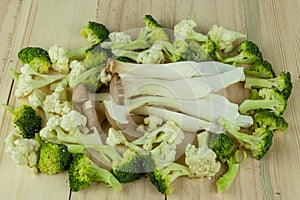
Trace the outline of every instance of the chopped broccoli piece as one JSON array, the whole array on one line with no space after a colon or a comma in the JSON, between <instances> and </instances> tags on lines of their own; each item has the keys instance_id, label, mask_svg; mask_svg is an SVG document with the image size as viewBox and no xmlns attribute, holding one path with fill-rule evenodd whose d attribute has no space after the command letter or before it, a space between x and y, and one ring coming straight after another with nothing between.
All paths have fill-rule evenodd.
<instances>
[{"instance_id":1,"label":"chopped broccoli piece","mask_svg":"<svg viewBox=\"0 0 300 200\"><path fill-rule=\"evenodd\" d=\"M216 183L218 192L222 192L229 188L229 187L234 180L237 175L239 167L239 166L247 157L247 155L245 151L243 151L243 156L240 160L239 157L239 150L238 150L234 152L234 154L227 159L226 160L227 166L228 164L228 169L226 173L222 175L221 176L217 181Z\"/></svg>"},{"instance_id":2,"label":"chopped broccoli piece","mask_svg":"<svg viewBox=\"0 0 300 200\"><path fill-rule=\"evenodd\" d=\"M273 78L275 77L275 73L273 69L271 64L268 61L264 60L259 60L253 65L253 69L244 69L244 73L249 76L261 78Z\"/></svg>"},{"instance_id":3,"label":"chopped broccoli piece","mask_svg":"<svg viewBox=\"0 0 300 200\"><path fill-rule=\"evenodd\" d=\"M177 50L173 44L167 41L163 41L159 40L154 43L157 44L158 44L162 46L162 50L166 56L168 60L168 62L176 62L185 60L181 55L181 53Z\"/></svg>"},{"instance_id":4,"label":"chopped broccoli piece","mask_svg":"<svg viewBox=\"0 0 300 200\"><path fill-rule=\"evenodd\" d=\"M173 189L171 187L171 183L176 180L179 176L187 176L191 177L192 175L188 167L185 166L177 163L172 163L169 165L163 168L157 168L156 161L155 162L156 158L151 153L145 158L144 165L145 172L146 172L148 176L151 183L155 186L157 190L163 194L168 194L172 193Z\"/></svg>"},{"instance_id":5,"label":"chopped broccoli piece","mask_svg":"<svg viewBox=\"0 0 300 200\"><path fill-rule=\"evenodd\" d=\"M254 123L253 125L254 129L255 129L259 127L263 127L273 131L286 131L288 127L288 123L283 117L275 115L275 114L267 110L263 109L259 109L255 112L254 117Z\"/></svg>"},{"instance_id":6,"label":"chopped broccoli piece","mask_svg":"<svg viewBox=\"0 0 300 200\"><path fill-rule=\"evenodd\" d=\"M39 154L38 164L38 168L42 173L51 174L51 175L59 173L64 171L68 169L72 156L65 145L63 144L48 142L44 142L40 137L38 133L37 132L36 137L37 141L41 144L40 155Z\"/></svg>"},{"instance_id":7,"label":"chopped broccoli piece","mask_svg":"<svg viewBox=\"0 0 300 200\"><path fill-rule=\"evenodd\" d=\"M281 72L279 76L275 78L268 79L256 78L246 78L244 87L249 89L258 88L275 88L279 90L283 94L286 99L288 99L291 93L292 89L293 85L292 87L291 76L290 74L291 73L283 71L285 72Z\"/></svg>"},{"instance_id":8,"label":"chopped broccoli piece","mask_svg":"<svg viewBox=\"0 0 300 200\"><path fill-rule=\"evenodd\" d=\"M145 22L147 27L154 28L161 28L163 27L159 24L158 23L151 15L145 15L143 19L144 19L144 23Z\"/></svg>"},{"instance_id":9,"label":"chopped broccoli piece","mask_svg":"<svg viewBox=\"0 0 300 200\"><path fill-rule=\"evenodd\" d=\"M47 73L51 65L51 61L49 55L47 51L39 47L28 47L21 49L18 53L18 57L20 61L24 64L29 64L30 66L35 72L40 73Z\"/></svg>"},{"instance_id":10,"label":"chopped broccoli piece","mask_svg":"<svg viewBox=\"0 0 300 200\"><path fill-rule=\"evenodd\" d=\"M113 188L114 190L119 191L123 188L121 184L109 171L98 166L89 159L85 154L81 153L76 153L70 164L69 173L69 185L71 189L71 191L76 192L81 190L90 186L92 182L103 182L107 183L109 187Z\"/></svg>"},{"instance_id":11,"label":"chopped broccoli piece","mask_svg":"<svg viewBox=\"0 0 300 200\"><path fill-rule=\"evenodd\" d=\"M68 148L70 152L75 153L81 153L85 150L93 150L98 151L103 159L103 163L104 161L106 162L102 164L108 165L111 169L112 174L113 174L120 183L123 183L132 182L140 178L141 174L143 171L142 164L142 160L138 154L132 150L128 149L121 155L119 154L115 148L110 146L104 145L96 145L98 146L90 145L68 145Z\"/></svg>"},{"instance_id":12,"label":"chopped broccoli piece","mask_svg":"<svg viewBox=\"0 0 300 200\"><path fill-rule=\"evenodd\" d=\"M260 108L263 109L267 109L279 116L283 113L287 105L287 101L284 95L279 91L275 89L274 89L263 88L258 91L258 96L262 98L261 99L257 99L251 100L253 99L247 99L240 104L239 109L242 114L246 114L248 111L252 110L256 110Z\"/></svg>"},{"instance_id":13,"label":"chopped broccoli piece","mask_svg":"<svg viewBox=\"0 0 300 200\"><path fill-rule=\"evenodd\" d=\"M220 133L222 134L213 134L209 137L208 144L209 148L211 148L216 154L219 160L223 163L227 162L226 161L232 153L234 149L234 141L224 133Z\"/></svg>"},{"instance_id":14,"label":"chopped broccoli piece","mask_svg":"<svg viewBox=\"0 0 300 200\"><path fill-rule=\"evenodd\" d=\"M205 53L213 58L215 58L216 54L216 44L211 40L209 39L207 40L203 43L201 44L201 48Z\"/></svg>"},{"instance_id":15,"label":"chopped broccoli piece","mask_svg":"<svg viewBox=\"0 0 300 200\"><path fill-rule=\"evenodd\" d=\"M262 54L258 47L254 42L247 40L246 40L242 42L237 46L237 50L238 54L232 57L228 57L220 60L220 61L225 63L242 64L252 64L263 59Z\"/></svg>"},{"instance_id":16,"label":"chopped broccoli piece","mask_svg":"<svg viewBox=\"0 0 300 200\"><path fill-rule=\"evenodd\" d=\"M262 158L267 152L271 146L272 145L272 141L273 135L272 131L266 128L262 127L256 128L253 133L253 135L239 132L239 127L228 120L222 119L221 122L223 125L226 131L237 140L240 144L251 152L254 158L258 160Z\"/></svg>"},{"instance_id":17,"label":"chopped broccoli piece","mask_svg":"<svg viewBox=\"0 0 300 200\"><path fill-rule=\"evenodd\" d=\"M42 120L42 119L35 109L29 105L25 104L23 104L17 108L15 109L5 104L1 105L8 110L13 116L13 120L14 124L18 127L21 136L28 139L33 138L35 134L39 132L41 130Z\"/></svg>"},{"instance_id":18,"label":"chopped broccoli piece","mask_svg":"<svg viewBox=\"0 0 300 200\"><path fill-rule=\"evenodd\" d=\"M80 35L81 33L82 37L86 38L89 42L93 44L97 44L102 42L107 39L109 34L109 30L104 25L96 22L90 21L80 30Z\"/></svg>"},{"instance_id":19,"label":"chopped broccoli piece","mask_svg":"<svg viewBox=\"0 0 300 200\"><path fill-rule=\"evenodd\" d=\"M110 54L110 50L109 52L108 50L101 48L102 47L98 44L93 45L93 46L86 50L86 57L84 60L84 66L88 69L104 64L106 64L107 59L112 56Z\"/></svg>"}]
</instances>

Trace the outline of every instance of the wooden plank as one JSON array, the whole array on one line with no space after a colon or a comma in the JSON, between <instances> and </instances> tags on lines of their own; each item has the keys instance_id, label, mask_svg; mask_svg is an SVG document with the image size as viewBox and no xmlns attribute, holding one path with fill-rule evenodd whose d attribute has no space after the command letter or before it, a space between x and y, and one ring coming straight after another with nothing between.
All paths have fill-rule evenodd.
<instances>
[{"instance_id":1,"label":"wooden plank","mask_svg":"<svg viewBox=\"0 0 300 200\"><path fill-rule=\"evenodd\" d=\"M263 194L264 199L293 199L300 195L299 186L300 175L299 170L300 162L299 143L300 139L299 132L299 114L300 104L299 97L300 93L299 86L299 75L300 65L299 54L300 45L299 41L300 37L300 27L299 23L300 17L298 13L300 6L300 1L273 1L275 0L257 1L246 1L247 25L250 39L256 41L262 50L264 58L271 62L277 73L287 69L291 73L294 86L292 94L288 101L288 106L284 116L289 123L289 130L284 134L277 134L274 138L274 143L271 150L261 162Z\"/></svg>"}]
</instances>

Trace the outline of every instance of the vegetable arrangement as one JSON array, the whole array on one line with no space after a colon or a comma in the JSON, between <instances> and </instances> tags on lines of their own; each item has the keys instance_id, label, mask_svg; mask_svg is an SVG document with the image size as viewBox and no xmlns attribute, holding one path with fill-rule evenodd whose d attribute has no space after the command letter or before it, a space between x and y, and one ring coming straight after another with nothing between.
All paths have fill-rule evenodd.
<instances>
[{"instance_id":1,"label":"vegetable arrangement","mask_svg":"<svg viewBox=\"0 0 300 200\"><path fill-rule=\"evenodd\" d=\"M271 147L273 134L286 131L289 125L282 116L292 89L290 72L282 72L276 76L270 63L264 59L257 45L251 41L247 40L244 34L215 25L212 26L206 35L195 31L196 23L190 19L183 20L174 26L172 34L168 33L151 15L144 16L145 26L137 31L137 37L133 39L130 34L123 32L110 32L102 23L90 22L81 29L80 34L87 39L88 45L79 49L69 50L55 43L48 51L38 47L25 47L17 55L23 65L19 72L13 71L17 86L15 92L16 97L26 99L26 103L15 109L7 105L2 104L12 115L16 129L6 138L7 150L17 165L26 165L35 173L55 174L68 170L71 191L76 192L88 187L94 182L103 182L116 191L121 191L122 184L135 181L145 174L159 192L169 195L172 191L171 183L181 176L186 176L192 179L218 177L216 183L217 191L222 192L230 187L238 173L239 167L250 153L255 159L261 159ZM238 105L218 93L228 87L242 82L252 96ZM221 166L227 167L227 172L220 174Z\"/></svg>"}]
</instances>

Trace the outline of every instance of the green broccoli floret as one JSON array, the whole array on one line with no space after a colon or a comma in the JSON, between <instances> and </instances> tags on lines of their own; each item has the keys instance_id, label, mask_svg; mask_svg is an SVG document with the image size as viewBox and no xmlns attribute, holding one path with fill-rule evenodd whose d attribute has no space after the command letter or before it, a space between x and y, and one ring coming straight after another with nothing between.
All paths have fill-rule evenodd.
<instances>
[{"instance_id":1,"label":"green broccoli floret","mask_svg":"<svg viewBox=\"0 0 300 200\"><path fill-rule=\"evenodd\" d=\"M260 108L263 109L267 109L279 116L283 113L287 105L287 101L285 97L281 92L276 89L273 89L263 88L258 91L258 96L262 98L261 99L257 99L251 100L253 99L247 99L243 101L239 107L239 109L242 114L246 114L247 112L252 110L256 110Z\"/></svg>"},{"instance_id":2,"label":"green broccoli floret","mask_svg":"<svg viewBox=\"0 0 300 200\"><path fill-rule=\"evenodd\" d=\"M177 163L172 163L169 165L165 167L161 168L157 168L156 159L150 152L148 156L145 159L144 164L144 168L151 183L155 186L157 190L163 194L168 194L172 193L173 189L171 187L171 183L176 180L179 176L187 176L191 177L192 175L188 167Z\"/></svg>"},{"instance_id":3,"label":"green broccoli floret","mask_svg":"<svg viewBox=\"0 0 300 200\"><path fill-rule=\"evenodd\" d=\"M87 69L89 69L93 67L100 66L98 65L106 64L107 59L110 57L111 57L111 53L109 50L101 48L102 47L98 44L93 45L93 46L86 50L86 57L84 61L84 64Z\"/></svg>"},{"instance_id":4,"label":"green broccoli floret","mask_svg":"<svg viewBox=\"0 0 300 200\"><path fill-rule=\"evenodd\" d=\"M64 171L68 169L71 161L72 157L71 153L70 153L67 148L68 147L63 144L56 143L50 142L44 142L40 137L38 133L36 135L36 139L41 145L40 153L38 161L38 168L42 173L51 174L51 175L59 173Z\"/></svg>"},{"instance_id":5,"label":"green broccoli floret","mask_svg":"<svg viewBox=\"0 0 300 200\"><path fill-rule=\"evenodd\" d=\"M150 45L154 44L154 42L158 40L167 41L169 40L169 38L167 34L160 24L150 15L145 15L144 20L146 26L140 30L138 35L137 40L143 40L147 42Z\"/></svg>"},{"instance_id":6,"label":"green broccoli floret","mask_svg":"<svg viewBox=\"0 0 300 200\"><path fill-rule=\"evenodd\" d=\"M91 145L68 145L68 148L70 152L75 153L81 153L85 150L93 150L98 151L103 159L104 164L109 166L111 169L112 174L113 174L120 183L123 183L132 182L140 178L141 175L143 171L142 160L138 154L132 150L128 149L121 155L117 152L115 148L110 146L104 145L99 145L95 146Z\"/></svg>"},{"instance_id":7,"label":"green broccoli floret","mask_svg":"<svg viewBox=\"0 0 300 200\"><path fill-rule=\"evenodd\" d=\"M232 153L234 149L234 141L224 133L220 133L222 134L213 134L209 137L208 144L209 148L210 148L214 151L218 158L222 163L225 163Z\"/></svg>"},{"instance_id":8,"label":"green broccoli floret","mask_svg":"<svg viewBox=\"0 0 300 200\"><path fill-rule=\"evenodd\" d=\"M240 128L236 125L229 121L225 119L220 120L221 123L227 132L237 140L240 144L251 152L254 158L258 160L262 158L267 152L271 146L272 145L272 141L273 135L272 131L266 128L262 127L256 128L254 131L252 135L244 133L238 132Z\"/></svg>"},{"instance_id":9,"label":"green broccoli floret","mask_svg":"<svg viewBox=\"0 0 300 200\"><path fill-rule=\"evenodd\" d=\"M42 120L41 116L38 113L34 108L29 105L25 104L23 104L17 108L15 109L5 104L1 105L8 110L13 116L13 121L14 123L18 128L23 138L27 138L28 139L33 138L35 134L39 132L41 130Z\"/></svg>"},{"instance_id":10,"label":"green broccoli floret","mask_svg":"<svg viewBox=\"0 0 300 200\"><path fill-rule=\"evenodd\" d=\"M113 188L114 190L119 191L123 188L121 184L109 171L98 166L89 159L86 155L82 153L78 153L77 155L76 153L70 164L69 173L69 185L71 189L71 191L76 192L88 187L93 183L91 182L103 182L107 183L109 187Z\"/></svg>"},{"instance_id":11,"label":"green broccoli floret","mask_svg":"<svg viewBox=\"0 0 300 200\"><path fill-rule=\"evenodd\" d=\"M157 44L158 44L162 46L162 50L168 60L168 62L177 62L186 60L181 56L181 53L177 50L173 44L167 41L163 41L159 40L154 43Z\"/></svg>"},{"instance_id":12,"label":"green broccoli floret","mask_svg":"<svg viewBox=\"0 0 300 200\"><path fill-rule=\"evenodd\" d=\"M257 45L253 42L248 40L246 40L242 42L237 46L237 50L238 54L232 57L228 57L220 60L220 61L225 63L242 64L252 64L263 59L262 54L259 49Z\"/></svg>"},{"instance_id":13,"label":"green broccoli floret","mask_svg":"<svg viewBox=\"0 0 300 200\"><path fill-rule=\"evenodd\" d=\"M259 60L253 65L253 69L244 69L244 73L249 76L261 78L273 78L275 77L275 73L273 69L271 64L268 61L264 60Z\"/></svg>"},{"instance_id":14,"label":"green broccoli floret","mask_svg":"<svg viewBox=\"0 0 300 200\"><path fill-rule=\"evenodd\" d=\"M245 151L243 151L243 156L240 160L239 157L239 150L238 150L234 152L234 154L227 159L226 160L227 166L228 164L228 169L226 173L222 175L221 176L217 181L216 183L217 187L217 191L220 192L227 190L234 180L237 175L239 167L239 166L247 157L247 155Z\"/></svg>"},{"instance_id":15,"label":"green broccoli floret","mask_svg":"<svg viewBox=\"0 0 300 200\"><path fill-rule=\"evenodd\" d=\"M244 87L249 89L258 88L275 88L279 90L283 94L286 99L288 99L291 93L292 89L292 87L291 76L289 72L281 72L279 76L275 78L268 79L256 78L246 78Z\"/></svg>"},{"instance_id":16,"label":"green broccoli floret","mask_svg":"<svg viewBox=\"0 0 300 200\"><path fill-rule=\"evenodd\" d=\"M93 44L97 44L102 42L107 39L109 34L109 30L104 25L96 22L90 21L80 30L80 35L81 33L82 37L86 38L89 42Z\"/></svg>"},{"instance_id":17,"label":"green broccoli floret","mask_svg":"<svg viewBox=\"0 0 300 200\"><path fill-rule=\"evenodd\" d=\"M268 129L272 131L282 131L282 132L286 131L288 127L288 123L282 116L278 116L271 112L267 110L263 109L258 109L255 113L253 119L254 117L254 121L253 128L255 129L261 127L267 128Z\"/></svg>"},{"instance_id":18,"label":"green broccoli floret","mask_svg":"<svg viewBox=\"0 0 300 200\"><path fill-rule=\"evenodd\" d=\"M24 64L29 64L30 66L35 72L40 73L47 73L51 65L51 61L49 55L47 51L39 47L28 47L21 49L18 53L18 57L20 61Z\"/></svg>"},{"instance_id":19,"label":"green broccoli floret","mask_svg":"<svg viewBox=\"0 0 300 200\"><path fill-rule=\"evenodd\" d=\"M203 43L201 44L201 48L205 53L213 58L217 57L216 56L217 47L215 43L210 39L207 40Z\"/></svg>"}]
</instances>

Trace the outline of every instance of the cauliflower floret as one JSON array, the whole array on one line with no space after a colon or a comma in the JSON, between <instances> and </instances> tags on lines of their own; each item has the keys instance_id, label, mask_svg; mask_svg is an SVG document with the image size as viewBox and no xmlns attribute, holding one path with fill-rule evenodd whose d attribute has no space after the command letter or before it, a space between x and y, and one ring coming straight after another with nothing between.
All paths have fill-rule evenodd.
<instances>
[{"instance_id":1,"label":"cauliflower floret","mask_svg":"<svg viewBox=\"0 0 300 200\"><path fill-rule=\"evenodd\" d=\"M158 44L154 44L152 47L138 54L137 59L137 63L149 64L153 63L157 64L164 63L165 59L164 54L162 50L163 47L162 46Z\"/></svg>"},{"instance_id":2,"label":"cauliflower floret","mask_svg":"<svg viewBox=\"0 0 300 200\"><path fill-rule=\"evenodd\" d=\"M226 53L227 53L233 50L234 47L233 42L237 39L246 37L246 35L236 31L226 29L223 27L215 25L213 25L210 29L208 33L209 36L212 41L214 41L218 48Z\"/></svg>"},{"instance_id":3,"label":"cauliflower floret","mask_svg":"<svg viewBox=\"0 0 300 200\"><path fill-rule=\"evenodd\" d=\"M111 40L108 42L103 42L101 43L101 47L107 49L111 49L114 44L127 44L131 42L132 42L130 35L127 34L123 32L113 32L109 34L109 38Z\"/></svg>"},{"instance_id":4,"label":"cauliflower floret","mask_svg":"<svg viewBox=\"0 0 300 200\"><path fill-rule=\"evenodd\" d=\"M83 63L79 61L75 60L74 60L70 62L70 66L71 70L69 74L69 86L72 88L76 87L76 83L77 77L81 74L86 71L86 69Z\"/></svg>"},{"instance_id":5,"label":"cauliflower floret","mask_svg":"<svg viewBox=\"0 0 300 200\"><path fill-rule=\"evenodd\" d=\"M186 19L179 22L179 23L174 26L174 36L176 41L183 41L187 39L190 39L198 41L206 41L208 37L200 33L194 31L193 28L197 26L196 22L194 20L188 19Z\"/></svg>"},{"instance_id":6,"label":"cauliflower floret","mask_svg":"<svg viewBox=\"0 0 300 200\"><path fill-rule=\"evenodd\" d=\"M34 89L32 93L28 96L28 101L30 104L31 105L37 108L38 107L42 107L43 105L43 103L45 99L46 95L42 90L38 89Z\"/></svg>"},{"instance_id":7,"label":"cauliflower floret","mask_svg":"<svg viewBox=\"0 0 300 200\"><path fill-rule=\"evenodd\" d=\"M186 146L185 155L185 161L188 166L190 170L194 175L196 177L201 178L205 177L210 178L214 176L220 169L221 165L220 162L216 161L217 156L216 155L213 150L209 149L207 145L206 140L208 133L209 132L206 132L198 134L198 143L199 147L198 148L193 145L189 144Z\"/></svg>"},{"instance_id":8,"label":"cauliflower floret","mask_svg":"<svg viewBox=\"0 0 300 200\"><path fill-rule=\"evenodd\" d=\"M6 151L10 154L13 161L18 165L25 165L29 167L32 172L36 173L38 172L37 165L40 146L40 145L36 140L32 139L25 139L21 137L18 133L14 132L12 132L5 140L6 143L8 147L7 147Z\"/></svg>"},{"instance_id":9,"label":"cauliflower floret","mask_svg":"<svg viewBox=\"0 0 300 200\"><path fill-rule=\"evenodd\" d=\"M32 92L34 88L32 84L33 80L31 76L27 74L23 74L23 73L19 75L16 89L15 90L15 96L18 97L24 97L28 95Z\"/></svg>"},{"instance_id":10,"label":"cauliflower floret","mask_svg":"<svg viewBox=\"0 0 300 200\"><path fill-rule=\"evenodd\" d=\"M64 130L69 131L82 127L86 127L87 121L87 120L86 116L82 115L82 114L75 110L73 110L68 113L63 115L62 116L60 125Z\"/></svg>"},{"instance_id":11,"label":"cauliflower floret","mask_svg":"<svg viewBox=\"0 0 300 200\"><path fill-rule=\"evenodd\" d=\"M52 66L51 66L54 70L60 72L58 73L66 74L68 73L70 69L69 68L69 61L68 57L66 57L67 50L60 46L56 44L54 46L50 47L49 51L48 51L50 59L52 63Z\"/></svg>"},{"instance_id":12,"label":"cauliflower floret","mask_svg":"<svg viewBox=\"0 0 300 200\"><path fill-rule=\"evenodd\" d=\"M163 119L160 118L156 116L152 115L149 116L145 118L144 119L144 124L142 124L137 127L137 131L141 133L144 133L148 131L149 132L153 131L159 127L163 124Z\"/></svg>"}]
</instances>

